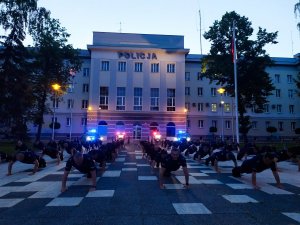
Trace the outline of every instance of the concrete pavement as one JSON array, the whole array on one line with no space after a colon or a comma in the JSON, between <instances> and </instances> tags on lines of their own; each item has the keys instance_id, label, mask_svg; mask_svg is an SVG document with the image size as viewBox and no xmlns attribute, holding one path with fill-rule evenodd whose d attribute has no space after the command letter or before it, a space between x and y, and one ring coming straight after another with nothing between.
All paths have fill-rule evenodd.
<instances>
[{"instance_id":1,"label":"concrete pavement","mask_svg":"<svg viewBox=\"0 0 300 225\"><path fill-rule=\"evenodd\" d=\"M251 175L245 175L238 179L231 176L232 162L219 162L222 173L218 174L210 167L190 159L187 160L190 174L190 189L185 189L182 184L184 180L183 171L178 171L170 178L165 180L166 190L159 189L158 180L158 169L153 170L142 156L142 150L137 144L130 144L120 151L116 162L108 165L105 173L98 173L97 188L96 192L88 192L89 180L77 171L73 171L68 178L69 191L60 194L61 178L65 164L64 162L57 166L56 161L45 157L48 166L32 176L27 175L32 170L32 165L15 163L12 176L7 177L7 163L0 164L0 225L14 224L31 225L37 224L66 225L92 224L103 225L184 225L202 224L207 225L260 224L285 225L300 224L300 174L297 170L297 166L291 162L279 162L280 176L284 189L278 189L275 185L275 181L270 170L257 174L257 183L261 188L257 190L251 187Z\"/></svg>"}]
</instances>

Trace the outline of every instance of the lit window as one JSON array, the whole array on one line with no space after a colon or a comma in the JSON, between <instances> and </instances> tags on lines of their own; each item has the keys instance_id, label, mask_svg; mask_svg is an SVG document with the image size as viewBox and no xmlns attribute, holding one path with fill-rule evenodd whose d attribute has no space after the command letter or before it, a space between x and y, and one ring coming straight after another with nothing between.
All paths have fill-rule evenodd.
<instances>
[{"instance_id":1,"label":"lit window","mask_svg":"<svg viewBox=\"0 0 300 225\"><path fill-rule=\"evenodd\" d=\"M224 105L224 112L230 112L230 103L224 103L223 107Z\"/></svg>"},{"instance_id":2,"label":"lit window","mask_svg":"<svg viewBox=\"0 0 300 225\"><path fill-rule=\"evenodd\" d=\"M217 104L216 103L212 103L211 106L211 111L213 112L217 112Z\"/></svg>"}]
</instances>

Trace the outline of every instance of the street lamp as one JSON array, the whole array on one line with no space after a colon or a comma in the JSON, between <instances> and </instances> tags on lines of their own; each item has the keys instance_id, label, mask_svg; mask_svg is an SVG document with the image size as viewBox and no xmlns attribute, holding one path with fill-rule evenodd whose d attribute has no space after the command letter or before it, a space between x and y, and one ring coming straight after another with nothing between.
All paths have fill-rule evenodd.
<instances>
[{"instance_id":1,"label":"street lamp","mask_svg":"<svg viewBox=\"0 0 300 225\"><path fill-rule=\"evenodd\" d=\"M221 119L221 134L222 142L224 142L224 104L225 102L223 100L223 95L225 91L225 89L221 87L222 88L220 88L217 90L218 92L221 96L221 102L220 100L221 106L221 111L222 109L221 114L222 112Z\"/></svg>"},{"instance_id":2,"label":"street lamp","mask_svg":"<svg viewBox=\"0 0 300 225\"><path fill-rule=\"evenodd\" d=\"M60 89L62 87L58 84L56 83L51 85L53 90L54 90L54 97L53 112L52 128L52 140L54 140L54 128L56 123L55 121L56 107L57 97L57 93Z\"/></svg>"}]
</instances>

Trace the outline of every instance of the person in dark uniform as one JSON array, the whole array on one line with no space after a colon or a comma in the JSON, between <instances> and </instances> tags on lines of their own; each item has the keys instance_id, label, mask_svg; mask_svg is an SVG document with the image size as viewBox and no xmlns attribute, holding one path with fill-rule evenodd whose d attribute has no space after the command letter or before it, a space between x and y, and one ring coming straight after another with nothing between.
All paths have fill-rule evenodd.
<instances>
[{"instance_id":1,"label":"person in dark uniform","mask_svg":"<svg viewBox=\"0 0 300 225\"><path fill-rule=\"evenodd\" d=\"M300 171L300 147L298 146L294 146L296 147L291 147L287 149L286 148L280 151L274 153L275 157L275 162L280 162L292 159L296 162L297 162L298 166L298 171Z\"/></svg>"},{"instance_id":2,"label":"person in dark uniform","mask_svg":"<svg viewBox=\"0 0 300 225\"><path fill-rule=\"evenodd\" d=\"M33 172L29 174L32 175L36 173L38 168L39 168L39 156L37 155L32 151L22 151L24 152L19 152L14 155L9 161L8 166L8 171L7 176L13 175L12 174L12 168L13 164L17 161L28 164L34 164Z\"/></svg>"},{"instance_id":3,"label":"person in dark uniform","mask_svg":"<svg viewBox=\"0 0 300 225\"><path fill-rule=\"evenodd\" d=\"M267 169L271 169L274 177L275 178L277 187L282 188L279 175L277 170L277 166L272 153L267 153L263 155L257 155L250 159L243 161L244 162L240 166L233 168L232 173L233 177L241 177L242 172L243 173L248 173L248 174L252 173L252 185L256 188L258 188L256 181L256 174L261 172Z\"/></svg>"},{"instance_id":4,"label":"person in dark uniform","mask_svg":"<svg viewBox=\"0 0 300 225\"><path fill-rule=\"evenodd\" d=\"M87 153L95 162L99 163L99 165L102 171L104 171L106 167L106 150L105 148L101 148L103 149L95 150L96 149L91 150Z\"/></svg>"},{"instance_id":5,"label":"person in dark uniform","mask_svg":"<svg viewBox=\"0 0 300 225\"><path fill-rule=\"evenodd\" d=\"M186 159L181 155L180 150L174 147L172 147L171 152L170 154L166 156L164 160L161 161L161 167L159 171L159 184L161 189L165 188L164 187L163 182L163 178L164 176L167 177L171 175L171 171L175 171L179 169L181 166L183 169L183 170L185 178L185 183L184 187L188 188L189 184L189 173L187 167Z\"/></svg>"},{"instance_id":6,"label":"person in dark uniform","mask_svg":"<svg viewBox=\"0 0 300 225\"><path fill-rule=\"evenodd\" d=\"M90 189L90 191L95 191L96 189L96 166L94 162L89 155L80 153L81 152L77 152L71 157L70 157L66 164L62 180L62 183L61 192L65 192L67 190L66 183L69 174L72 168L73 167L74 167L79 171L82 173L87 174L87 178L92 178L92 185Z\"/></svg>"},{"instance_id":7,"label":"person in dark uniform","mask_svg":"<svg viewBox=\"0 0 300 225\"><path fill-rule=\"evenodd\" d=\"M44 155L48 155L49 157L53 159L57 159L57 165L59 165L61 161L61 154L59 150L57 149L56 149L45 147L42 152L41 156L43 159Z\"/></svg>"},{"instance_id":8,"label":"person in dark uniform","mask_svg":"<svg viewBox=\"0 0 300 225\"><path fill-rule=\"evenodd\" d=\"M18 140L16 146L15 145L15 150L16 152L23 151L27 151L28 149L27 145L25 144L20 140Z\"/></svg>"},{"instance_id":9,"label":"person in dark uniform","mask_svg":"<svg viewBox=\"0 0 300 225\"><path fill-rule=\"evenodd\" d=\"M218 167L218 162L221 161L227 161L232 160L234 164L234 167L238 167L237 162L235 155L230 151L226 149L224 149L218 152L213 153L211 156L206 159L205 164L208 165L210 161L211 163L211 165L214 166L216 172L220 172L219 168Z\"/></svg>"}]
</instances>

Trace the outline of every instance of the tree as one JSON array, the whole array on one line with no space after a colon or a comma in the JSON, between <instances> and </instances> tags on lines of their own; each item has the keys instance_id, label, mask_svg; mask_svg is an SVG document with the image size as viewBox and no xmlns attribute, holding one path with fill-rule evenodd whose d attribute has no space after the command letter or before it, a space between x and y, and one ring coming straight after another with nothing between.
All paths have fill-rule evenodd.
<instances>
[{"instance_id":1,"label":"tree","mask_svg":"<svg viewBox=\"0 0 300 225\"><path fill-rule=\"evenodd\" d=\"M43 8L39 8L30 20L31 24L29 31L33 39L35 48L33 52L34 60L34 76L32 80L33 88L35 96L35 103L33 113L33 121L38 127L36 138L39 141L44 120L43 119L44 114L49 112L52 110L45 104L49 96L53 96L53 91L50 84L57 83L63 88L58 94L63 94L69 85L71 77L70 71L79 71L81 67L81 62L79 56L79 52L76 50L69 44L67 42L69 35L64 27L61 27L59 20L51 18L50 12Z\"/></svg>"},{"instance_id":2,"label":"tree","mask_svg":"<svg viewBox=\"0 0 300 225\"><path fill-rule=\"evenodd\" d=\"M6 126L6 131L15 137L22 138L26 137L27 130L26 123L29 118L28 116L32 105L31 86L29 81L31 73L28 57L27 49L22 45L25 38L30 15L35 11L37 4L37 0L29 0L7 1L2 0L0 3L0 25L7 34L0 37L0 41L2 46L0 53L0 100L1 104L0 109L0 122Z\"/></svg>"},{"instance_id":3,"label":"tree","mask_svg":"<svg viewBox=\"0 0 300 225\"><path fill-rule=\"evenodd\" d=\"M242 17L233 11L225 14L220 21L215 21L213 25L209 28L209 31L204 33L204 38L212 42L210 52L202 61L202 76L210 79L210 82L216 82L216 85L220 85L224 87L227 93L234 98L234 81L232 57L231 53L232 49L232 24L234 20L236 25L235 29L236 37L237 61L238 85L238 109L240 117L239 121L242 126L240 127L244 132L249 130L250 120L245 117L248 109L255 108L256 112L261 112L265 103L267 103L267 96L271 95L274 87L268 74L265 70L267 66L271 66L272 62L270 58L266 53L264 46L269 43L276 44L277 32L269 33L265 29L259 28L256 36L257 40L251 40L253 32L250 21L246 17Z\"/></svg>"},{"instance_id":4,"label":"tree","mask_svg":"<svg viewBox=\"0 0 300 225\"><path fill-rule=\"evenodd\" d=\"M298 15L300 17L300 0L299 1L299 2L296 3L294 7L294 12L297 18ZM297 27L300 32L300 22L298 22Z\"/></svg>"},{"instance_id":5,"label":"tree","mask_svg":"<svg viewBox=\"0 0 300 225\"><path fill-rule=\"evenodd\" d=\"M295 134L300 135L300 127L298 128L295 129Z\"/></svg>"}]
</instances>

